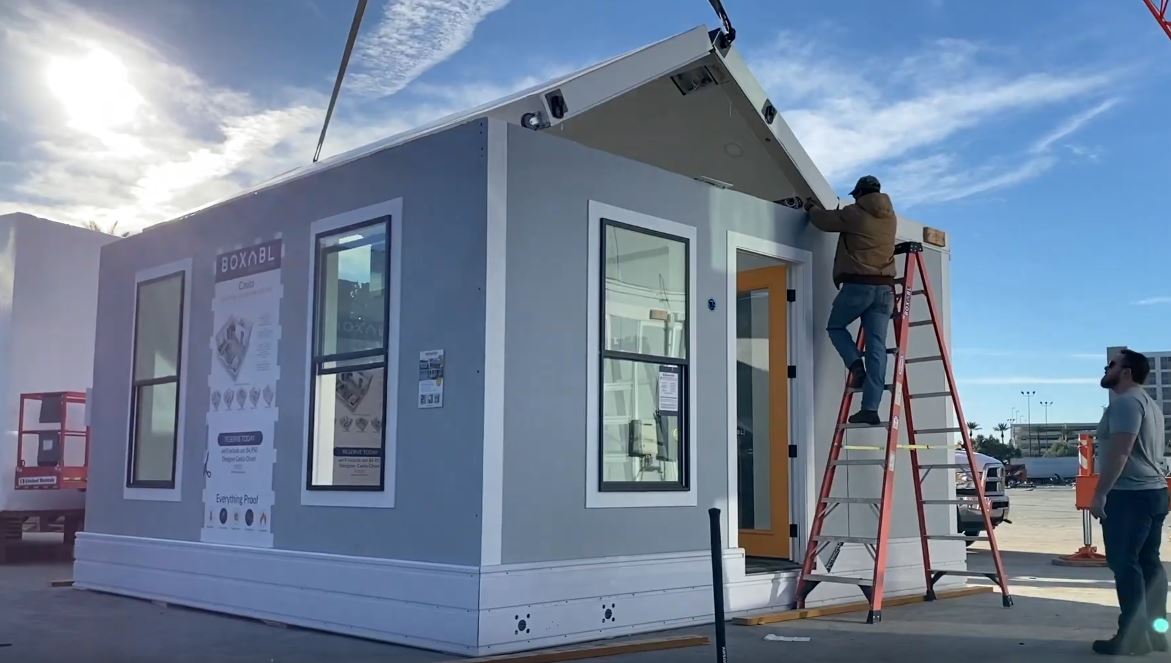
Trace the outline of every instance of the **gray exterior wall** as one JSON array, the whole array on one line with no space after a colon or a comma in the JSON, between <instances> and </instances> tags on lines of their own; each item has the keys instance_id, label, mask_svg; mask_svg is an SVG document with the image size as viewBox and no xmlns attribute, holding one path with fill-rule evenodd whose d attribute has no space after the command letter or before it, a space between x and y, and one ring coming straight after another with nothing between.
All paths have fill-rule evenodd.
<instances>
[{"instance_id":1,"label":"gray exterior wall","mask_svg":"<svg viewBox=\"0 0 1171 663\"><path fill-rule=\"evenodd\" d=\"M282 549L464 564L479 563L482 470L486 181L486 122L480 120L207 209L106 247L102 253L93 406L94 439L87 504L87 531L198 542L203 510L202 460L206 444L207 378L209 371L214 257L224 249L281 234L285 242L279 359L281 370L276 401L281 413L276 428L274 547ZM310 255L309 227L312 221L398 197L403 197L401 334L399 352L398 432L396 509L301 506L300 501L308 379L305 335L311 295L307 290ZM193 258L187 364L181 379L187 407L181 503L123 500L135 272L186 258ZM445 406L437 411L415 408L418 352L438 348L446 349Z\"/></svg>"},{"instance_id":2,"label":"gray exterior wall","mask_svg":"<svg viewBox=\"0 0 1171 663\"><path fill-rule=\"evenodd\" d=\"M815 484L819 486L841 393L844 368L822 330L835 291L830 276L836 237L809 227L803 213L588 148L556 137L508 126L508 188L505 436L502 557L504 564L702 550L708 546L707 507L725 505L728 494L727 330L726 325L727 231L731 230L811 251L814 255L814 356L792 358L807 367L815 382L816 423ZM698 451L697 507L585 508L586 377L588 309L597 303L587 302L588 202L592 200L697 227L697 315L695 330L698 352L690 358L699 383L696 395ZM912 486L903 460L899 462L902 481L896 484L898 509L908 517L895 519L894 536L915 535ZM943 416L943 408L933 404L919 409L924 423ZM933 251L927 255L940 289L939 271L946 256ZM871 520L833 524L859 531L873 527L873 516L861 514ZM936 497L947 490L946 474L930 485ZM932 519L946 533L948 518L941 513ZM714 313L701 304L711 297L720 304ZM851 490L868 482L865 477L851 478ZM794 520L806 532L810 522L798 515Z\"/></svg>"}]
</instances>

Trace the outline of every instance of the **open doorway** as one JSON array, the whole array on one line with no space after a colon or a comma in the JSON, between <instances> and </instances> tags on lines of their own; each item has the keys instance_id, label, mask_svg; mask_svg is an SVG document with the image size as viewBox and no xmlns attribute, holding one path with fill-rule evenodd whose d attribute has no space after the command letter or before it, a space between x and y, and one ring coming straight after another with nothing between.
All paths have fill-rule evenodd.
<instances>
[{"instance_id":1,"label":"open doorway","mask_svg":"<svg viewBox=\"0 0 1171 663\"><path fill-rule=\"evenodd\" d=\"M744 251L736 251L735 374L737 491L739 543L746 550L748 571L772 571L791 567L793 538L791 530L790 469L789 318L790 266L781 260Z\"/></svg>"}]
</instances>

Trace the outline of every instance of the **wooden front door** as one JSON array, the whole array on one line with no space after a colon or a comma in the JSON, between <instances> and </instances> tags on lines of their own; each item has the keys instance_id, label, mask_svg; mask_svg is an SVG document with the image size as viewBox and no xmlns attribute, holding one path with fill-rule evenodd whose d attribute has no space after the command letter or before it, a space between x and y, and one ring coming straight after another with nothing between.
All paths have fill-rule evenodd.
<instances>
[{"instance_id":1,"label":"wooden front door","mask_svg":"<svg viewBox=\"0 0 1171 663\"><path fill-rule=\"evenodd\" d=\"M749 556L790 559L789 413L787 267L779 265L742 271L738 275L736 326L736 413L737 421L739 542Z\"/></svg>"}]
</instances>

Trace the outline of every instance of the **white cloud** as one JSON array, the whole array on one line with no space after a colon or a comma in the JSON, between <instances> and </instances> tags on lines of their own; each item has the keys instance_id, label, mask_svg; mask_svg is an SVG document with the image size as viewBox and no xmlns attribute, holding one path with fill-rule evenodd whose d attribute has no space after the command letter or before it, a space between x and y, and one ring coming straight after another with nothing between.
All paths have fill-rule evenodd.
<instances>
[{"instance_id":1,"label":"white cloud","mask_svg":"<svg viewBox=\"0 0 1171 663\"><path fill-rule=\"evenodd\" d=\"M1171 304L1171 296L1157 296L1143 299L1136 301L1134 305L1145 306L1156 305Z\"/></svg>"},{"instance_id":2,"label":"white cloud","mask_svg":"<svg viewBox=\"0 0 1171 663\"><path fill-rule=\"evenodd\" d=\"M386 5L382 18L372 31L361 35L355 48L355 67L344 84L351 92L376 97L394 94L436 65L446 60L469 43L477 25L493 12L506 6L509 0L397 0Z\"/></svg>"},{"instance_id":3,"label":"white cloud","mask_svg":"<svg viewBox=\"0 0 1171 663\"><path fill-rule=\"evenodd\" d=\"M1039 109L1066 106L1110 90L1117 76L1107 72L1011 72L984 62L996 54L994 49L970 41L949 39L927 43L920 51L899 59L875 57L857 58L798 34L783 33L774 47L752 58L755 70L810 155L830 181L849 180L870 167L882 165L890 172L888 189L904 203L954 200L994 189L1011 186L1044 173L1058 162L1049 148L1118 103L1114 98L1072 117L1038 140L1029 154L966 166L967 158L955 148L945 149L954 139L966 138L983 126L1002 123Z\"/></svg>"},{"instance_id":4,"label":"white cloud","mask_svg":"<svg viewBox=\"0 0 1171 663\"><path fill-rule=\"evenodd\" d=\"M959 378L959 382L971 385L989 385L993 386L1032 385L1096 385L1100 382L1098 378L1072 378L1050 377L1014 376L985 376L987 377Z\"/></svg>"},{"instance_id":5,"label":"white cloud","mask_svg":"<svg viewBox=\"0 0 1171 663\"><path fill-rule=\"evenodd\" d=\"M1072 116L1036 141L1029 150L1034 153L1043 153L1059 141L1075 133L1097 117L1101 115L1119 104L1121 100L1117 98L1110 98L1087 110Z\"/></svg>"},{"instance_id":6,"label":"white cloud","mask_svg":"<svg viewBox=\"0 0 1171 663\"><path fill-rule=\"evenodd\" d=\"M94 221L107 226L117 221L122 229L136 229L175 217L309 161L324 114L328 91L291 88L271 99L209 83L146 42L106 24L76 5L54 2L0 7L0 62L31 73L19 82L20 103L9 123L22 114L21 136L28 140L19 163L0 171L0 212L21 211L76 224ZM406 84L465 45L476 23L505 2L425 2L404 0L390 6L375 27L356 69L367 93L383 95ZM467 107L467 101L505 93L538 82L522 72L512 84L485 85L481 82L421 89L410 104L368 100L334 118L326 145L327 153L337 153L391 135ZM63 107L42 72L54 58L83 62L92 51L114 59L117 79L137 95L133 108L116 107L116 122L87 123L69 115L86 109ZM382 72L375 91L374 71ZM399 46L387 43L392 32Z\"/></svg>"}]
</instances>

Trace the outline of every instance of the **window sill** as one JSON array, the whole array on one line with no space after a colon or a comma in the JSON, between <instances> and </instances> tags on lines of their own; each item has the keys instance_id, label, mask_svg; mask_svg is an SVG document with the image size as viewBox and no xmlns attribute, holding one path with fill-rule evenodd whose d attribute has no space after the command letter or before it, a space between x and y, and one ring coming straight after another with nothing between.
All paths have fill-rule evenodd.
<instances>
[{"instance_id":1,"label":"window sill","mask_svg":"<svg viewBox=\"0 0 1171 663\"><path fill-rule=\"evenodd\" d=\"M131 487L123 487L123 498L127 500L182 502L181 487L167 488L153 488Z\"/></svg>"},{"instance_id":2,"label":"window sill","mask_svg":"<svg viewBox=\"0 0 1171 663\"><path fill-rule=\"evenodd\" d=\"M300 502L302 506L340 507L359 508L376 508L389 509L394 508L394 493L388 490L380 491L360 490L356 491L334 490L309 490L303 487L301 491L301 498Z\"/></svg>"},{"instance_id":3,"label":"window sill","mask_svg":"<svg viewBox=\"0 0 1171 663\"><path fill-rule=\"evenodd\" d=\"M587 493L586 508L619 508L660 507L697 507L697 496L695 490L651 491L609 492L601 492L594 489Z\"/></svg>"}]
</instances>

